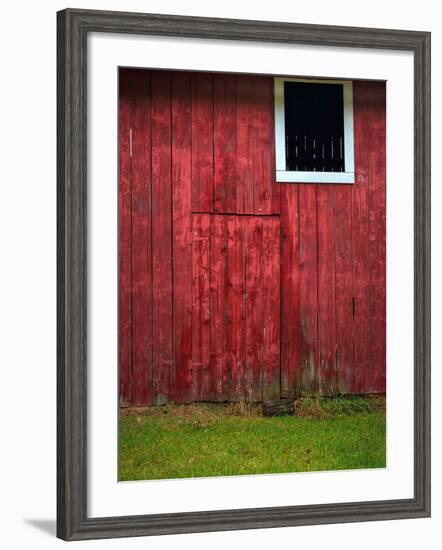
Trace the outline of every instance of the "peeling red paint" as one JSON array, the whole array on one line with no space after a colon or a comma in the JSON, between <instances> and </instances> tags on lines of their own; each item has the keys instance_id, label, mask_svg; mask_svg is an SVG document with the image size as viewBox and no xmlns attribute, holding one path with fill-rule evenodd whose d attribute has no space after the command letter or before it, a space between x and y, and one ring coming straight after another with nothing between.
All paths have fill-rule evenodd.
<instances>
[{"instance_id":1,"label":"peeling red paint","mask_svg":"<svg viewBox=\"0 0 442 550\"><path fill-rule=\"evenodd\" d=\"M354 82L355 185L275 183L272 77L121 69L119 115L119 376L120 400L126 404L143 405L202 400L262 400L303 393L364 393L385 391L385 83Z\"/></svg>"}]
</instances>

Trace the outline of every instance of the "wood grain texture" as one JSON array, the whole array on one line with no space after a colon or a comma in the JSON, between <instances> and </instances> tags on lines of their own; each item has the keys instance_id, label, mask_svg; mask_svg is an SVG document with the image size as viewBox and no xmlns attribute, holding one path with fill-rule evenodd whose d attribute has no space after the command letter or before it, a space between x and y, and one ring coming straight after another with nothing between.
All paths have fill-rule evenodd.
<instances>
[{"instance_id":1,"label":"wood grain texture","mask_svg":"<svg viewBox=\"0 0 442 550\"><path fill-rule=\"evenodd\" d=\"M236 168L236 79L235 75L217 74L213 76L214 126L214 212L231 213L236 212L237 191Z\"/></svg>"},{"instance_id":2,"label":"wood grain texture","mask_svg":"<svg viewBox=\"0 0 442 550\"><path fill-rule=\"evenodd\" d=\"M130 71L121 70L119 77L119 116L118 127L119 161L118 214L118 307L119 311L118 322L118 353L119 375L119 398L121 403L132 403L132 398L132 262L131 258L132 252L132 242L131 196L132 190L130 148L130 135L132 120L133 97L132 92L132 75Z\"/></svg>"},{"instance_id":3,"label":"wood grain texture","mask_svg":"<svg viewBox=\"0 0 442 550\"><path fill-rule=\"evenodd\" d=\"M306 184L300 184L299 189L299 278L299 307L300 327L299 338L300 392L305 394L316 393L317 389L318 349L318 319L317 310L318 306L317 251L317 201L316 185Z\"/></svg>"},{"instance_id":4,"label":"wood grain texture","mask_svg":"<svg viewBox=\"0 0 442 550\"><path fill-rule=\"evenodd\" d=\"M295 395L300 391L301 385L300 336L300 239L299 216L299 185L282 185L281 190L281 303L281 390L284 396Z\"/></svg>"},{"instance_id":5,"label":"wood grain texture","mask_svg":"<svg viewBox=\"0 0 442 550\"><path fill-rule=\"evenodd\" d=\"M244 398L244 379L245 357L246 331L245 296L245 217L228 215L226 221L227 243L227 316L226 321L227 343L227 368L231 378L230 399L239 400Z\"/></svg>"},{"instance_id":6,"label":"wood grain texture","mask_svg":"<svg viewBox=\"0 0 442 550\"><path fill-rule=\"evenodd\" d=\"M371 386L370 381L373 377L373 359L371 351L372 345L370 296L371 288L369 227L369 189L368 185L370 168L369 163L369 153L371 146L371 139L369 125L370 99L370 84L366 82L355 82L353 87L354 99L355 162L356 169L355 182L353 187L352 218L353 248L353 284L354 306L354 332L353 336L354 358L353 390L355 393L368 391Z\"/></svg>"},{"instance_id":7,"label":"wood grain texture","mask_svg":"<svg viewBox=\"0 0 442 550\"><path fill-rule=\"evenodd\" d=\"M172 204L171 171L171 82L170 73L166 71L160 72L151 72L151 124L152 144L151 148L152 176L152 215L155 221L152 226L152 240L156 249L152 254L153 318L153 403L159 405L167 403L170 397L173 366L173 345L172 330L173 326L172 277Z\"/></svg>"},{"instance_id":8,"label":"wood grain texture","mask_svg":"<svg viewBox=\"0 0 442 550\"><path fill-rule=\"evenodd\" d=\"M280 186L275 183L274 144L274 127L273 80L268 77L261 77L249 75L237 75L236 80L236 135L237 151L236 156L237 188L237 197L236 212L255 215L279 213L280 209L279 199L280 195Z\"/></svg>"},{"instance_id":9,"label":"wood grain texture","mask_svg":"<svg viewBox=\"0 0 442 550\"><path fill-rule=\"evenodd\" d=\"M210 214L194 214L192 225L192 344L192 400L198 400L209 399L210 387L209 369L210 365Z\"/></svg>"},{"instance_id":10,"label":"wood grain texture","mask_svg":"<svg viewBox=\"0 0 442 550\"><path fill-rule=\"evenodd\" d=\"M262 315L263 333L262 356L262 391L263 399L277 399L280 395L280 268L280 226L279 219L272 217L264 217L263 222L263 245L261 275L262 293Z\"/></svg>"},{"instance_id":11,"label":"wood grain texture","mask_svg":"<svg viewBox=\"0 0 442 550\"><path fill-rule=\"evenodd\" d=\"M263 222L261 218L255 217L247 217L245 221L246 225L246 295L245 299L246 315L246 354L245 377L245 396L248 401L260 401L262 397L262 375L263 353L263 280L262 267L263 245Z\"/></svg>"},{"instance_id":12,"label":"wood grain texture","mask_svg":"<svg viewBox=\"0 0 442 550\"><path fill-rule=\"evenodd\" d=\"M172 167L172 228L173 264L172 268L173 292L173 399L177 402L189 402L192 398L192 234L191 193L191 89L190 74L182 72L173 72L171 78Z\"/></svg>"},{"instance_id":13,"label":"wood grain texture","mask_svg":"<svg viewBox=\"0 0 442 550\"><path fill-rule=\"evenodd\" d=\"M336 365L338 390L342 393L351 393L353 381L353 275L352 270L353 266L352 235L352 188L348 186L337 186L335 193L335 260L336 298Z\"/></svg>"},{"instance_id":14,"label":"wood grain texture","mask_svg":"<svg viewBox=\"0 0 442 550\"><path fill-rule=\"evenodd\" d=\"M213 174L214 156L213 95L213 75L206 73L193 73L191 80L191 96L192 160L192 211L197 212L212 212L214 204L214 178Z\"/></svg>"},{"instance_id":15,"label":"wood grain texture","mask_svg":"<svg viewBox=\"0 0 442 550\"><path fill-rule=\"evenodd\" d=\"M247 21L80 10L65 10L57 15L57 253L57 536L66 540L152 535L343 522L428 517L430 512L430 167L430 33L377 29L351 28L255 21ZM246 40L356 47L380 48L412 51L414 58L415 105L414 185L415 189L414 229L415 233L415 327L414 364L415 398L414 494L412 498L347 504L292 506L190 513L141 515L105 518L91 518L87 516L86 407L87 385L87 216L86 109L87 87L86 77L87 45L86 34L92 27L95 31Z\"/></svg>"},{"instance_id":16,"label":"wood grain texture","mask_svg":"<svg viewBox=\"0 0 442 550\"><path fill-rule=\"evenodd\" d=\"M317 229L318 263L317 267L318 273L318 369L318 386L321 394L331 395L337 392L336 367L336 354L337 350L336 329L336 291L335 266L335 186L317 185Z\"/></svg>"},{"instance_id":17,"label":"wood grain texture","mask_svg":"<svg viewBox=\"0 0 442 550\"><path fill-rule=\"evenodd\" d=\"M120 332L121 350L126 350L126 360L121 359L121 380L128 381L126 402L140 404L171 401L261 399L277 377L281 395L383 392L385 387L385 342L376 331L385 324L385 292L381 287L385 282L385 158L378 153L385 143L381 120L385 120L385 94L379 84L360 81L354 84L356 182L353 186L309 184L278 184L271 178L273 142L269 77L132 70L125 85L130 87L128 108L122 101L120 119L128 109L131 153L121 176L120 201L125 188L130 196L130 206L122 211L127 219L119 237L129 244L119 260L131 263L120 283L121 320L126 317L126 332ZM198 156L212 142L213 155L197 174L214 174L208 189L213 195L200 215L205 227L194 228L207 243L203 253L192 231L192 197L200 187L201 177L193 177ZM269 225L279 219L278 232L278 265L267 264ZM201 119L192 120L192 113L213 113L212 137L193 136ZM270 338L265 319L270 307L281 312L276 334ZM273 297L271 288L279 288L279 306L265 302ZM199 295L202 273L205 277L203 294ZM272 354L278 344L277 364ZM159 218L152 228L154 216Z\"/></svg>"},{"instance_id":18,"label":"wood grain texture","mask_svg":"<svg viewBox=\"0 0 442 550\"><path fill-rule=\"evenodd\" d=\"M273 94L272 79L265 77L254 77L253 116L254 125L253 140L253 180L254 202L254 214L272 214L272 185L278 187L274 182L274 172L272 172L273 163L271 157L271 149L270 144L273 139L272 112Z\"/></svg>"},{"instance_id":19,"label":"wood grain texture","mask_svg":"<svg viewBox=\"0 0 442 550\"><path fill-rule=\"evenodd\" d=\"M266 89L264 94L267 113L266 115L270 130L269 135L270 161L270 175L269 182L271 197L271 214L282 214L281 205L282 185L275 185L276 163L275 127L275 115L274 92L274 78L267 78L265 84Z\"/></svg>"},{"instance_id":20,"label":"wood grain texture","mask_svg":"<svg viewBox=\"0 0 442 550\"><path fill-rule=\"evenodd\" d=\"M210 236L210 307L211 355L210 353L212 384L212 398L217 401L227 401L230 395L231 377L228 369L227 354L227 333L226 329L227 309L227 289L228 285L227 260L227 229L226 224L227 216L211 215Z\"/></svg>"},{"instance_id":21,"label":"wood grain texture","mask_svg":"<svg viewBox=\"0 0 442 550\"><path fill-rule=\"evenodd\" d=\"M236 212L240 214L253 214L255 210L254 205L254 120L255 113L254 104L254 87L256 78L248 75L238 75L236 78L236 96L237 100L236 111L236 133L237 153L236 157L237 189L237 199Z\"/></svg>"},{"instance_id":22,"label":"wood grain texture","mask_svg":"<svg viewBox=\"0 0 442 550\"><path fill-rule=\"evenodd\" d=\"M262 408L262 412L264 417L270 417L284 415L293 415L295 407L293 399L277 399L271 400L263 401Z\"/></svg>"},{"instance_id":23,"label":"wood grain texture","mask_svg":"<svg viewBox=\"0 0 442 550\"><path fill-rule=\"evenodd\" d=\"M132 70L133 92L133 108L131 130L132 191L131 196L131 244L132 278L131 284L132 296L132 317L131 321L133 386L132 393L132 405L152 405L152 355L153 351L152 316L152 208L151 167L150 74L146 71Z\"/></svg>"},{"instance_id":24,"label":"wood grain texture","mask_svg":"<svg viewBox=\"0 0 442 550\"><path fill-rule=\"evenodd\" d=\"M384 392L386 381L386 253L386 213L385 209L386 193L385 179L386 173L385 142L386 138L385 115L385 83L377 82L370 86L371 104L369 120L372 142L369 151L369 179L368 183L370 196L369 217L369 225L371 288L370 297L371 319L371 337L373 364L373 379L371 380L370 391Z\"/></svg>"}]
</instances>

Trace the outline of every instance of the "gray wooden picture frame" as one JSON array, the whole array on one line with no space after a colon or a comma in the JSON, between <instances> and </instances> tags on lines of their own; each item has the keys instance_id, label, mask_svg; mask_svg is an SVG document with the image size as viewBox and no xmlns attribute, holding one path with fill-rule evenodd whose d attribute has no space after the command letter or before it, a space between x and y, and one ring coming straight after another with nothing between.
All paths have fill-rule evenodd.
<instances>
[{"instance_id":1,"label":"gray wooden picture frame","mask_svg":"<svg viewBox=\"0 0 442 550\"><path fill-rule=\"evenodd\" d=\"M424 517L430 516L430 33L424 32L284 23L67 9L57 14L57 68L58 72L57 107L57 320L57 453L57 536L63 539L70 540L199 532ZM91 518L87 516L87 209L87 37L89 32L101 32L302 44L412 51L414 56L414 247L415 260L414 283L414 497L409 499L181 513Z\"/></svg>"}]
</instances>

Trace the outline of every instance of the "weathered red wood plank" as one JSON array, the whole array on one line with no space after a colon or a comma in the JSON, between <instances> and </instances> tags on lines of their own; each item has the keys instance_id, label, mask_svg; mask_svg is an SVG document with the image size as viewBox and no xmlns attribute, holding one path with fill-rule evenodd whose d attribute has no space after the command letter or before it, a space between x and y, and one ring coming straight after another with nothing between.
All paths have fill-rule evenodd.
<instances>
[{"instance_id":1,"label":"weathered red wood plank","mask_svg":"<svg viewBox=\"0 0 442 550\"><path fill-rule=\"evenodd\" d=\"M263 242L263 227L262 218L254 217L247 217L245 221L246 225L246 354L245 377L245 396L248 401L260 401L262 397L262 358L263 336L263 303L262 268Z\"/></svg>"},{"instance_id":2,"label":"weathered red wood plank","mask_svg":"<svg viewBox=\"0 0 442 550\"><path fill-rule=\"evenodd\" d=\"M192 160L192 211L197 212L212 212L214 207L213 194L213 157L214 137L213 114L213 75L205 73L191 73L191 110Z\"/></svg>"},{"instance_id":3,"label":"weathered red wood plank","mask_svg":"<svg viewBox=\"0 0 442 550\"><path fill-rule=\"evenodd\" d=\"M152 252L151 248L152 236L151 210L150 119L150 81L149 72L141 70L133 70L132 159L132 313L133 367L133 388L132 405L150 405L152 401Z\"/></svg>"},{"instance_id":4,"label":"weathered red wood plank","mask_svg":"<svg viewBox=\"0 0 442 550\"><path fill-rule=\"evenodd\" d=\"M368 381L373 378L373 364L371 350L370 313L370 255L369 232L369 194L368 185L369 165L368 161L371 142L368 120L370 108L370 83L356 80L353 84L354 114L355 155L355 182L353 187L352 220L353 248L353 285L354 307L354 331L353 338L354 358L353 393L368 392L370 387Z\"/></svg>"},{"instance_id":5,"label":"weathered red wood plank","mask_svg":"<svg viewBox=\"0 0 442 550\"><path fill-rule=\"evenodd\" d=\"M385 82L372 82L370 86L370 127L371 143L369 155L369 178L370 206L369 210L370 232L371 293L371 334L374 378L369 382L371 392L385 392L386 386L386 214L385 210L386 196L386 170L385 145L386 141L385 100Z\"/></svg>"},{"instance_id":6,"label":"weathered red wood plank","mask_svg":"<svg viewBox=\"0 0 442 550\"><path fill-rule=\"evenodd\" d=\"M274 98L274 82L272 78L268 79L269 93L270 110L269 113L270 135L270 174L271 196L272 196L271 203L271 214L281 214L281 205L282 185L276 182L276 161L275 138L275 121Z\"/></svg>"},{"instance_id":7,"label":"weathered red wood plank","mask_svg":"<svg viewBox=\"0 0 442 550\"><path fill-rule=\"evenodd\" d=\"M170 73L165 71L152 71L151 76L151 97L152 183L152 214L154 221L152 227L153 263L153 403L159 405L166 403L170 399L173 361L172 345L172 237L171 172L171 116Z\"/></svg>"},{"instance_id":8,"label":"weathered red wood plank","mask_svg":"<svg viewBox=\"0 0 442 550\"><path fill-rule=\"evenodd\" d=\"M271 84L272 79L267 77L255 77L254 94L253 102L254 108L253 164L254 184L254 210L255 214L272 214L272 184L274 180L273 164L271 157L271 145L273 130L271 126L272 122L273 96Z\"/></svg>"},{"instance_id":9,"label":"weathered red wood plank","mask_svg":"<svg viewBox=\"0 0 442 550\"><path fill-rule=\"evenodd\" d=\"M227 234L227 275L228 279L227 294L227 345L228 349L227 358L228 369L231 375L230 399L235 400L242 399L244 395L245 337L245 224L244 217L238 216L227 216L226 224Z\"/></svg>"},{"instance_id":10,"label":"weathered red wood plank","mask_svg":"<svg viewBox=\"0 0 442 550\"><path fill-rule=\"evenodd\" d=\"M193 400L205 400L210 398L210 272L210 214L193 214L192 267L192 392Z\"/></svg>"},{"instance_id":11,"label":"weathered red wood plank","mask_svg":"<svg viewBox=\"0 0 442 550\"><path fill-rule=\"evenodd\" d=\"M300 284L299 245L299 185L281 184L281 274L281 392L283 396L291 396L299 391L300 380L299 332L300 328Z\"/></svg>"},{"instance_id":12,"label":"weathered red wood plank","mask_svg":"<svg viewBox=\"0 0 442 550\"><path fill-rule=\"evenodd\" d=\"M118 248L119 252L118 259L118 350L119 372L119 398L121 403L131 403L132 399L132 331L131 327L132 319L131 294L132 281L131 268L131 173L130 150L130 137L132 102L132 94L131 71L126 69L119 69L119 117L118 126L119 160L118 216L119 225L118 230Z\"/></svg>"},{"instance_id":13,"label":"weathered red wood plank","mask_svg":"<svg viewBox=\"0 0 442 550\"><path fill-rule=\"evenodd\" d=\"M305 393L315 393L317 389L318 343L318 326L317 319L318 307L317 256L317 226L316 203L316 185L310 184L300 184L299 189L299 236L300 254L299 258L300 264L300 301L299 305L300 325L299 343L300 363L300 392Z\"/></svg>"},{"instance_id":14,"label":"weathered red wood plank","mask_svg":"<svg viewBox=\"0 0 442 550\"><path fill-rule=\"evenodd\" d=\"M356 184L352 186L334 186L278 184L274 183L273 101L270 78L264 77L152 72L152 94L149 108L148 71L122 70L120 82L119 145L119 334L120 400L125 403L142 404L209 399L262 399L279 385L279 345L281 349L281 393L332 391L334 381L341 392L376 392L385 390L385 84L354 82ZM257 215L279 213L281 207L281 228L276 229L277 218ZM281 328L279 322L279 290L281 294ZM208 214L194 214L192 231L192 210ZM267 331L268 324L278 328Z\"/></svg>"},{"instance_id":15,"label":"weathered red wood plank","mask_svg":"<svg viewBox=\"0 0 442 550\"><path fill-rule=\"evenodd\" d=\"M353 262L352 255L352 187L343 185L338 185L335 191L335 240L336 258L335 262L336 292L336 335L337 345L336 362L338 390L342 393L351 393L353 385L353 298L352 275Z\"/></svg>"},{"instance_id":16,"label":"weathered red wood plank","mask_svg":"<svg viewBox=\"0 0 442 550\"><path fill-rule=\"evenodd\" d=\"M210 370L212 378L212 395L214 400L224 401L229 398L231 381L227 365L227 329L226 325L227 313L227 241L226 216L212 215L210 231L210 318L211 340Z\"/></svg>"},{"instance_id":17,"label":"weathered red wood plank","mask_svg":"<svg viewBox=\"0 0 442 550\"><path fill-rule=\"evenodd\" d=\"M237 198L236 213L254 214L254 164L253 160L254 142L254 121L255 113L254 90L256 81L256 77L245 75L238 75L236 78L237 100L236 131L236 145L237 149L236 158L237 186Z\"/></svg>"},{"instance_id":18,"label":"weathered red wood plank","mask_svg":"<svg viewBox=\"0 0 442 550\"><path fill-rule=\"evenodd\" d=\"M191 184L191 162L190 75L184 72L173 72L171 86L172 92L172 190L173 244L173 335L174 387L174 400L181 403L192 400L191 336L192 332L192 245Z\"/></svg>"},{"instance_id":19,"label":"weathered red wood plank","mask_svg":"<svg viewBox=\"0 0 442 550\"><path fill-rule=\"evenodd\" d=\"M263 309L263 340L262 363L262 385L263 399L275 399L280 397L280 289L279 285L280 277L280 228L279 219L275 217L263 218L263 246L262 265Z\"/></svg>"},{"instance_id":20,"label":"weathered red wood plank","mask_svg":"<svg viewBox=\"0 0 442 550\"><path fill-rule=\"evenodd\" d=\"M317 190L318 262L318 336L319 350L318 383L320 393L328 395L335 393L337 389L336 384L336 329L335 296L335 213L334 206L335 186L327 185L318 185Z\"/></svg>"},{"instance_id":21,"label":"weathered red wood plank","mask_svg":"<svg viewBox=\"0 0 442 550\"><path fill-rule=\"evenodd\" d=\"M214 96L214 208L215 212L236 213L236 76L226 74L218 74L213 76Z\"/></svg>"}]
</instances>

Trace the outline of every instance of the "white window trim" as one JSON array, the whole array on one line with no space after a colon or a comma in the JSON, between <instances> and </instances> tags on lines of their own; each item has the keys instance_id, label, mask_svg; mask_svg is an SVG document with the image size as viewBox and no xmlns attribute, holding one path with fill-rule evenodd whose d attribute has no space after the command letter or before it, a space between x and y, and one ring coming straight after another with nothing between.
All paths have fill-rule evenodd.
<instances>
[{"instance_id":1,"label":"white window trim","mask_svg":"<svg viewBox=\"0 0 442 550\"><path fill-rule=\"evenodd\" d=\"M276 170L276 182L305 183L336 183L353 184L355 179L354 168L354 134L353 111L353 82L348 80L343 80L286 78L274 77L275 130ZM344 120L344 146L345 172L286 171L285 130L284 85L286 81L293 82L300 82L328 84L343 84Z\"/></svg>"}]
</instances>

